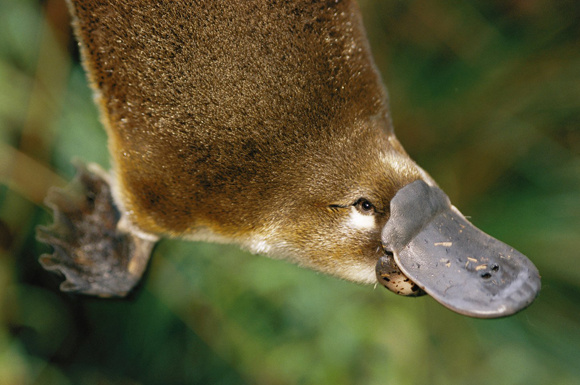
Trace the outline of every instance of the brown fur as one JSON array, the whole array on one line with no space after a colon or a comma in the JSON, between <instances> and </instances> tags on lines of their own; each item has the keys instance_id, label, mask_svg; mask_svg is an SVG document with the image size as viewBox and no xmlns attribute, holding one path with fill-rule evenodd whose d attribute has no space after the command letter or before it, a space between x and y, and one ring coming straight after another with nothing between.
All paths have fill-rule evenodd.
<instances>
[{"instance_id":1,"label":"brown fur","mask_svg":"<svg viewBox=\"0 0 580 385\"><path fill-rule=\"evenodd\" d=\"M380 253L380 230L388 218L389 203L397 190L422 176L394 137L389 116L386 93L374 65L355 1L166 1L70 0L76 34L81 44L83 59L108 131L120 199L129 220L145 232L195 238L206 232L247 246L248 240L263 235L276 246L269 254L291 258L307 266L347 278L350 263L369 265L372 271ZM363 196L376 206L377 225L375 230L345 232L344 224L353 204ZM384 157L397 160L385 165Z\"/></svg>"}]
</instances>

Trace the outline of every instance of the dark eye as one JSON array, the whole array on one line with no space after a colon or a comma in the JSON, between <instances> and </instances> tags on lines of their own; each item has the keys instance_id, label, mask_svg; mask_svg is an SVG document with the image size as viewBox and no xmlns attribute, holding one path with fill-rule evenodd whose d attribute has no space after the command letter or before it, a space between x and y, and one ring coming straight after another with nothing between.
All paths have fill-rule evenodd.
<instances>
[{"instance_id":1,"label":"dark eye","mask_svg":"<svg viewBox=\"0 0 580 385\"><path fill-rule=\"evenodd\" d=\"M375 212L375 208L373 204L366 199L364 198L360 198L355 204L355 206L361 213L366 214L371 214Z\"/></svg>"}]
</instances>

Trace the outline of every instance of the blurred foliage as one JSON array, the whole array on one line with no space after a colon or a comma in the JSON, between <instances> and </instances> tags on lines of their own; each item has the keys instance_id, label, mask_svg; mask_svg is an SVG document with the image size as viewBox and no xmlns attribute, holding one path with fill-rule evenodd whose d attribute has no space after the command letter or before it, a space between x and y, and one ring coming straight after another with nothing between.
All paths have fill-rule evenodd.
<instances>
[{"instance_id":1,"label":"blurred foliage","mask_svg":"<svg viewBox=\"0 0 580 385\"><path fill-rule=\"evenodd\" d=\"M0 384L378 384L580 384L580 105L580 3L575 1L523 0L452 1L364 0L361 5L376 61L389 88L396 133L411 155L438 180L457 206L481 228L526 253L537 265L543 276L543 292L534 304L518 315L500 320L476 320L453 314L427 297L412 299L396 296L380 288L362 287L222 245L163 240L157 248L145 283L127 300L101 300L59 293L59 278L40 269L36 258L48 249L34 240L34 226L51 221L41 202L49 185L63 185L75 172L69 161L76 156L108 167L107 143L81 69L63 0L1 0L0 5Z\"/></svg>"}]
</instances>

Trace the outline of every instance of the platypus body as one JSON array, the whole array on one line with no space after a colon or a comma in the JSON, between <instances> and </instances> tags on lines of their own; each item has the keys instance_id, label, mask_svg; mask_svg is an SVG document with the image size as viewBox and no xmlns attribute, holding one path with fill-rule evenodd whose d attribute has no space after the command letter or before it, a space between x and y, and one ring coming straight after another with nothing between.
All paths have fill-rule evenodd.
<instances>
[{"instance_id":1,"label":"platypus body","mask_svg":"<svg viewBox=\"0 0 580 385\"><path fill-rule=\"evenodd\" d=\"M538 271L525 256L474 228L448 200L429 175L411 160L393 133L386 93L372 59L357 4L353 1L165 1L69 0L74 29L80 43L82 59L108 134L113 167L112 173L82 170L77 182L88 199L72 200L69 190L54 190L46 203L55 209L56 225L39 230L39 239L55 246L55 255L40 258L46 268L66 275L65 289L99 295L124 295L139 280L154 244L159 237L182 237L193 240L235 243L255 253L287 259L306 267L359 283L379 282L399 294L418 295L426 292L449 308L470 316L495 317L513 314L531 303L541 287Z\"/></svg>"}]
</instances>

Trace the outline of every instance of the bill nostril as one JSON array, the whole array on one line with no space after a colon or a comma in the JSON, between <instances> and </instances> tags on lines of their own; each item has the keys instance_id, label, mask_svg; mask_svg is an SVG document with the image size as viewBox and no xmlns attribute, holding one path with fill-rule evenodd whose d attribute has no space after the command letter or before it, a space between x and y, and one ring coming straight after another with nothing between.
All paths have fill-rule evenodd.
<instances>
[{"instance_id":1,"label":"bill nostril","mask_svg":"<svg viewBox=\"0 0 580 385\"><path fill-rule=\"evenodd\" d=\"M480 276L484 279L486 280L491 278L492 277L492 273L499 271L499 265L495 264L493 264L490 269L491 271L482 272Z\"/></svg>"},{"instance_id":2,"label":"bill nostril","mask_svg":"<svg viewBox=\"0 0 580 385\"><path fill-rule=\"evenodd\" d=\"M486 280L491 278L492 277L492 273L498 272L499 270L499 265L495 264L493 264L490 268L491 271L487 271L480 274L481 278L486 279Z\"/></svg>"}]
</instances>

